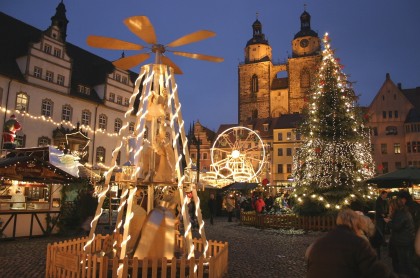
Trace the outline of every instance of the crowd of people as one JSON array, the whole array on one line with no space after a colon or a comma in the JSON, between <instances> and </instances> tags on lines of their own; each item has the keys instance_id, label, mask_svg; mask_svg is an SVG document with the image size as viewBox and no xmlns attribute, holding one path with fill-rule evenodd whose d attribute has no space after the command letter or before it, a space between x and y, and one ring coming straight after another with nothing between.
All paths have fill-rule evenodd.
<instances>
[{"instance_id":1,"label":"crowd of people","mask_svg":"<svg viewBox=\"0 0 420 278\"><path fill-rule=\"evenodd\" d=\"M409 278L420 277L420 232L419 228L420 220L420 205L414 201L408 191L401 191L390 199L387 191L382 191L376 201L375 213L374 217L369 217L360 212L346 208L339 212L336 221L337 227L309 246L305 255L308 269L306 277L404 277ZM381 254L386 250L392 261L392 270L381 260Z\"/></svg>"}]
</instances>

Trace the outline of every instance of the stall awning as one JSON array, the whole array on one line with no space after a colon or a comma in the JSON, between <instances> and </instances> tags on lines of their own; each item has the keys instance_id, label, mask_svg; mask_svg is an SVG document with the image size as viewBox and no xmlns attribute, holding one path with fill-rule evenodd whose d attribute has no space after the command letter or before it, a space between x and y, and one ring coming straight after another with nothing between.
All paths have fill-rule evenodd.
<instances>
[{"instance_id":1,"label":"stall awning","mask_svg":"<svg viewBox=\"0 0 420 278\"><path fill-rule=\"evenodd\" d=\"M258 183L254 183L240 182L235 182L223 188L223 190L250 190L255 189L258 185Z\"/></svg>"},{"instance_id":2,"label":"stall awning","mask_svg":"<svg viewBox=\"0 0 420 278\"><path fill-rule=\"evenodd\" d=\"M412 186L414 184L420 184L420 169L413 167L404 168L372 178L365 182L375 184L380 188L399 188Z\"/></svg>"},{"instance_id":3,"label":"stall awning","mask_svg":"<svg viewBox=\"0 0 420 278\"><path fill-rule=\"evenodd\" d=\"M73 182L77 180L77 178L62 170L48 162L33 156L21 156L17 157L12 157L0 159L0 175L5 178L17 180L22 181L29 181L49 183L66 183Z\"/></svg>"}]
</instances>

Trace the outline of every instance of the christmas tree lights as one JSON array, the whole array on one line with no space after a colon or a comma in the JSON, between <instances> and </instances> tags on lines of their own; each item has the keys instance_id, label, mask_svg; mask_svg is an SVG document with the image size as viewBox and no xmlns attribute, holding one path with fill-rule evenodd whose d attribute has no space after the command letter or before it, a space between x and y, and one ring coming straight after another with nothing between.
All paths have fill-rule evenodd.
<instances>
[{"instance_id":1,"label":"christmas tree lights","mask_svg":"<svg viewBox=\"0 0 420 278\"><path fill-rule=\"evenodd\" d=\"M302 203L305 199L319 202L327 209L338 209L349 204L359 197L370 197L367 188L363 188L363 182L374 175L374 165L370 148L370 137L367 129L364 125L360 110L357 106L357 98L340 65L339 60L334 57L334 52L331 48L328 35L326 33L323 39L324 49L322 53L322 60L317 74L309 92L304 113L304 120L299 128L303 138L302 145L297 151L294 160L294 176L297 186L297 204Z\"/></svg>"}]
</instances>

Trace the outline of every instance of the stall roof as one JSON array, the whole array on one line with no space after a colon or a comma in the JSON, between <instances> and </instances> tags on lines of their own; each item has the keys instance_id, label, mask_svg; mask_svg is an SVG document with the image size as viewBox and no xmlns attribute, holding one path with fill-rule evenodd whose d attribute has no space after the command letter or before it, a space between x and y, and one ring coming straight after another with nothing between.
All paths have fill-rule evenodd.
<instances>
[{"instance_id":1,"label":"stall roof","mask_svg":"<svg viewBox=\"0 0 420 278\"><path fill-rule=\"evenodd\" d=\"M240 182L235 182L223 188L223 190L250 190L255 189L258 185L258 183L254 183Z\"/></svg>"},{"instance_id":2,"label":"stall roof","mask_svg":"<svg viewBox=\"0 0 420 278\"><path fill-rule=\"evenodd\" d=\"M413 167L407 167L405 168L399 169L395 171L378 176L370 179L365 182L375 184L380 188L395 188L408 187L414 184L420 184L420 169Z\"/></svg>"},{"instance_id":3,"label":"stall roof","mask_svg":"<svg viewBox=\"0 0 420 278\"><path fill-rule=\"evenodd\" d=\"M73 182L77 180L77 178L62 170L47 161L41 159L34 156L19 156L15 157L8 157L0 159L0 175L5 178L23 181L32 181L48 183L66 183Z\"/></svg>"}]
</instances>

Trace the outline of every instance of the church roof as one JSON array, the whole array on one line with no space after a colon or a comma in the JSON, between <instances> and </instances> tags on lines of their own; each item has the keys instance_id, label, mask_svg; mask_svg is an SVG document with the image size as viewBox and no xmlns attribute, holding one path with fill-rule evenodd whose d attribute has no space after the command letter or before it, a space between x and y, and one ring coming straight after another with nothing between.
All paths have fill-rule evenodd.
<instances>
[{"instance_id":1,"label":"church roof","mask_svg":"<svg viewBox=\"0 0 420 278\"><path fill-rule=\"evenodd\" d=\"M314 37L318 37L318 33L312 30L310 26L310 20L311 18L310 14L306 11L305 11L301 14L300 18L301 24L301 30L297 33L295 34L294 39L301 37L309 36Z\"/></svg>"},{"instance_id":2,"label":"church roof","mask_svg":"<svg viewBox=\"0 0 420 278\"><path fill-rule=\"evenodd\" d=\"M262 44L269 45L268 40L267 41L263 32L262 34L262 26L261 22L257 19L256 20L252 25L253 31L253 37L247 42L246 46L252 45L255 44Z\"/></svg>"}]
</instances>

